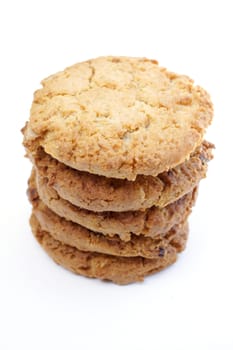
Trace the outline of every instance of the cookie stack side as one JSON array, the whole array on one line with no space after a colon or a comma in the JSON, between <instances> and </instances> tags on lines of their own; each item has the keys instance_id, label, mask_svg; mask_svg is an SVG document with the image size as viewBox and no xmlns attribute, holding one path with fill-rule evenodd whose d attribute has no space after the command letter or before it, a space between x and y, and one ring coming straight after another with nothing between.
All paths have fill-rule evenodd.
<instances>
[{"instance_id":1,"label":"cookie stack side","mask_svg":"<svg viewBox=\"0 0 233 350\"><path fill-rule=\"evenodd\" d=\"M138 58L104 57L74 65L42 82L43 88L35 93L30 119L23 130L26 151L34 166L29 182L28 195L33 207L30 221L33 233L41 245L55 261L78 274L110 280L121 285L142 280L146 276L162 269L176 261L178 253L184 250L188 234L187 219L195 202L198 184L206 175L207 163L212 157L213 145L203 140L204 133L212 118L212 105L208 95L201 87L196 87L188 77L174 74L159 66L156 61Z\"/></svg>"}]
</instances>

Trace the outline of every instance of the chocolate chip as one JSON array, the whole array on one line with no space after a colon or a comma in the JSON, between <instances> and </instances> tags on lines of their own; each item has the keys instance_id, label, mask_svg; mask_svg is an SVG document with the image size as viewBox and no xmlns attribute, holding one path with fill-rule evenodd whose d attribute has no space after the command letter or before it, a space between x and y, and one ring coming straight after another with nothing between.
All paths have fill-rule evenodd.
<instances>
[{"instance_id":1,"label":"chocolate chip","mask_svg":"<svg viewBox=\"0 0 233 350\"><path fill-rule=\"evenodd\" d=\"M165 249L161 247L159 247L159 254L157 254L161 257L163 257L165 253Z\"/></svg>"},{"instance_id":2,"label":"chocolate chip","mask_svg":"<svg viewBox=\"0 0 233 350\"><path fill-rule=\"evenodd\" d=\"M202 165L204 165L210 160L203 155L201 153L199 156L200 161L201 159Z\"/></svg>"},{"instance_id":3,"label":"chocolate chip","mask_svg":"<svg viewBox=\"0 0 233 350\"><path fill-rule=\"evenodd\" d=\"M27 190L27 194L29 199L31 202L37 199L38 199L38 194L36 189L34 188L28 188Z\"/></svg>"}]
</instances>

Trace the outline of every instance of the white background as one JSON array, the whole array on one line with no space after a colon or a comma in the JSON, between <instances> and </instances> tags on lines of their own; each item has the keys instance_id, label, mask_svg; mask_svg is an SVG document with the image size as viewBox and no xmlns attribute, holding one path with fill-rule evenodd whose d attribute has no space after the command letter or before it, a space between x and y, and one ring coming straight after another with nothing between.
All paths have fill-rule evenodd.
<instances>
[{"instance_id":1,"label":"white background","mask_svg":"<svg viewBox=\"0 0 233 350\"><path fill-rule=\"evenodd\" d=\"M56 349L171 349L175 350L192 349L233 349L233 293L232 280L233 274L232 181L233 117L232 22L231 1L100 1L1 1L0 10L0 92L0 139L1 165L0 176L1 196L0 207L0 350ZM152 277L147 278L145 282L122 287L76 276L59 267L48 258L32 237L28 222L30 208L25 195L27 179L30 171L29 161L23 158L24 153L20 131L28 117L33 91L38 88L41 79L76 62L101 55L119 55L144 56L156 59L171 70L189 75L210 92L215 106L215 116L213 124L208 131L207 138L216 144L215 159L211 162L207 179L202 182L199 198L191 219L191 231L187 249L174 266Z\"/></svg>"}]
</instances>

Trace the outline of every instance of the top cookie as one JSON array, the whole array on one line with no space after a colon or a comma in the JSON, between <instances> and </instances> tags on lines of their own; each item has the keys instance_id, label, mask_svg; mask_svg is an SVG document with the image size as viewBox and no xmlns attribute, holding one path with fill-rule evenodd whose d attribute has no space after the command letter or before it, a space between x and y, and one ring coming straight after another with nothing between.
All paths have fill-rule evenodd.
<instances>
[{"instance_id":1,"label":"top cookie","mask_svg":"<svg viewBox=\"0 0 233 350\"><path fill-rule=\"evenodd\" d=\"M71 167L83 171L114 178L125 178L133 181L138 174L156 176L160 173L183 163L202 141L205 130L212 120L213 108L208 94L200 87L194 85L192 80L186 76L173 73L159 66L157 61L140 58L114 57L102 57L76 64L42 81L42 89L35 92L29 121L24 129L24 144L32 153L40 146L53 157Z\"/></svg>"}]
</instances>

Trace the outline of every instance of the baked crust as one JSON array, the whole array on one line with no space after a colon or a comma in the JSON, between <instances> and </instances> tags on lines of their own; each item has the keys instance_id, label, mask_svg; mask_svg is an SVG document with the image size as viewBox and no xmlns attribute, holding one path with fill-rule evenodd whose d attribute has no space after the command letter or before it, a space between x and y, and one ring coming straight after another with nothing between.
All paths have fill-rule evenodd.
<instances>
[{"instance_id":1,"label":"baked crust","mask_svg":"<svg viewBox=\"0 0 233 350\"><path fill-rule=\"evenodd\" d=\"M121 285L139 281L143 281L144 277L159 271L174 263L177 259L177 250L176 245L169 244L162 254L154 259L148 259L141 257L118 257L105 254L81 251L76 248L72 247L54 239L48 232L42 230L35 216L32 214L30 221L33 233L36 239L52 259L60 265L73 272L85 276L105 280L109 280Z\"/></svg>"},{"instance_id":2,"label":"baked crust","mask_svg":"<svg viewBox=\"0 0 233 350\"><path fill-rule=\"evenodd\" d=\"M119 212L144 210L153 206L164 207L178 199L194 189L198 184L200 180L206 176L208 161L212 159L212 150L214 146L205 140L195 151L190 157L191 158L175 168L160 174L156 177L148 176L138 176L135 181L108 178L79 171L71 168L56 160L47 154L40 148L34 156L28 154L41 177L47 178L49 186L55 189L59 196L64 199L81 208L97 212L106 211L115 211Z\"/></svg>"},{"instance_id":3,"label":"baked crust","mask_svg":"<svg viewBox=\"0 0 233 350\"><path fill-rule=\"evenodd\" d=\"M184 249L188 233L188 226L186 222L182 223L176 225L167 232L163 234L158 234L155 239L141 235L139 236L131 235L130 241L125 242L120 239L118 235L112 237L91 231L80 225L74 223L58 216L47 207L43 203L39 198L36 203L34 202L33 214L39 222L41 229L49 233L53 238L78 249L82 251L95 252L107 254L109 255L130 257L139 256L151 259L155 258L162 254L171 243L176 242L176 247L180 252Z\"/></svg>"},{"instance_id":4,"label":"baked crust","mask_svg":"<svg viewBox=\"0 0 233 350\"><path fill-rule=\"evenodd\" d=\"M35 92L29 121L23 130L25 147L32 152L41 147L54 158L75 169L109 177L135 180L137 175L150 175L155 176L184 162L201 143L206 129L212 120L213 110L209 95L200 87L194 85L192 80L186 76L173 73L158 65L158 61L141 58L115 57L102 57L76 64L42 81L42 89Z\"/></svg>"},{"instance_id":5,"label":"baked crust","mask_svg":"<svg viewBox=\"0 0 233 350\"><path fill-rule=\"evenodd\" d=\"M113 237L117 236L124 241L130 241L133 235L142 235L146 237L156 238L160 235L165 233L170 230L173 226L185 221L191 211L197 196L197 188L177 201L161 209L162 208L153 207L143 212L141 211L132 211L120 213L116 212L107 212L97 213L76 207L59 196L56 191L48 186L45 179L37 177L37 186L32 174L32 176L29 181L28 196L32 203L34 203L36 198L40 198L46 206L60 217L80 225L92 231L100 233L109 237ZM39 195L36 194L38 190Z\"/></svg>"}]
</instances>

